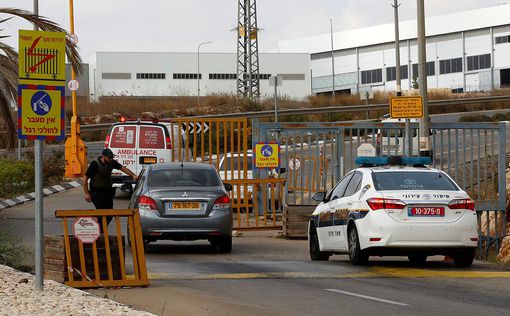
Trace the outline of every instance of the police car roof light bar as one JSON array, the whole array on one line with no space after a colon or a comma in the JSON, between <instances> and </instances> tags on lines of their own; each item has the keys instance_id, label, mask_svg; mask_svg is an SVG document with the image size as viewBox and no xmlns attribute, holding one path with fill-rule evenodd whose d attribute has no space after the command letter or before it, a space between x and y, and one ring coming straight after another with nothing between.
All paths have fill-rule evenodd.
<instances>
[{"instance_id":1,"label":"police car roof light bar","mask_svg":"<svg viewBox=\"0 0 510 316\"><path fill-rule=\"evenodd\" d=\"M399 165L422 166L429 165L433 162L430 157L413 157L389 156L380 157L360 156L355 159L355 163L362 166L366 167L370 166L391 165Z\"/></svg>"}]
</instances>

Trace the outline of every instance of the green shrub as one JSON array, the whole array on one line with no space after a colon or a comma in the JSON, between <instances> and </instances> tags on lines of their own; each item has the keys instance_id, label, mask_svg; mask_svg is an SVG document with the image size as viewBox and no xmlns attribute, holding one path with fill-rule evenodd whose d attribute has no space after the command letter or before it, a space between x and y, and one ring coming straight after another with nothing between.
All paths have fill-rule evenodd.
<instances>
[{"instance_id":1,"label":"green shrub","mask_svg":"<svg viewBox=\"0 0 510 316\"><path fill-rule=\"evenodd\" d=\"M492 116L492 120L497 122L500 121L505 121L506 119L506 115L503 113L497 113Z\"/></svg>"},{"instance_id":2,"label":"green shrub","mask_svg":"<svg viewBox=\"0 0 510 316\"><path fill-rule=\"evenodd\" d=\"M493 121L491 117L486 115L480 114L476 115L463 116L458 120L461 122L489 122Z\"/></svg>"},{"instance_id":3,"label":"green shrub","mask_svg":"<svg viewBox=\"0 0 510 316\"><path fill-rule=\"evenodd\" d=\"M11 159L0 159L0 198L6 198L15 196L23 193L32 192L34 187L34 171L33 164L28 161L20 160L22 161Z\"/></svg>"},{"instance_id":4,"label":"green shrub","mask_svg":"<svg viewBox=\"0 0 510 316\"><path fill-rule=\"evenodd\" d=\"M24 269L23 265L23 261L27 258L30 253L30 251L27 246L26 247L21 239L13 239L10 235L5 232L0 231L0 264L9 266L16 269L20 270Z\"/></svg>"},{"instance_id":5,"label":"green shrub","mask_svg":"<svg viewBox=\"0 0 510 316\"><path fill-rule=\"evenodd\" d=\"M49 186L59 184L63 179L65 171L65 154L63 150L54 150L50 151L44 152L43 157L43 186ZM33 151L28 151L25 155L26 160L33 166L34 164L34 155Z\"/></svg>"}]
</instances>

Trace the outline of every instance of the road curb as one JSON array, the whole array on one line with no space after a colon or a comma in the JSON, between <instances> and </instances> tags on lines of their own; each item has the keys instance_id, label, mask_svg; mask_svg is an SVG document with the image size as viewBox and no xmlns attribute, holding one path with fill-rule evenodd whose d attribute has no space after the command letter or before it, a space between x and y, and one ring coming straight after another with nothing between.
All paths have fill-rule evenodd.
<instances>
[{"instance_id":1,"label":"road curb","mask_svg":"<svg viewBox=\"0 0 510 316\"><path fill-rule=\"evenodd\" d=\"M0 200L0 210L7 208L27 202L35 200L35 192L30 193L26 194L10 199ZM58 185L51 186L43 189L43 196L45 196L57 193L66 191L73 188L80 187L82 184L77 181L71 181L69 182L64 182Z\"/></svg>"}]
</instances>

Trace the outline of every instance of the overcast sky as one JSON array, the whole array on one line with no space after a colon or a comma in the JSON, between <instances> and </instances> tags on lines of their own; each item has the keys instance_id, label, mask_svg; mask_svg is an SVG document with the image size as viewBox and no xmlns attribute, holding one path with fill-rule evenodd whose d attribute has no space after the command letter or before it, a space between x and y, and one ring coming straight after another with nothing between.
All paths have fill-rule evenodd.
<instances>
[{"instance_id":1,"label":"overcast sky","mask_svg":"<svg viewBox=\"0 0 510 316\"><path fill-rule=\"evenodd\" d=\"M235 52L237 44L235 34L232 30L237 24L238 0L74 0L74 12L75 32L79 39L80 52L84 60L97 51L157 51L196 52L199 43L209 41L213 43L201 46L201 52ZM329 19L333 19L333 30L338 31L393 22L393 0L257 0L258 27L263 30L259 33L259 51L264 52L275 49L277 41L326 33L330 31ZM426 16L437 15L498 5L509 0L425 0ZM69 30L70 24L69 11L69 0L39 0L39 14L49 18ZM31 25L22 22L18 19L1 24L0 36L12 35L6 42L17 49L17 29L32 29ZM400 20L416 19L416 0L400 0ZM11 7L33 11L33 0L1 0L0 7Z\"/></svg>"}]
</instances>

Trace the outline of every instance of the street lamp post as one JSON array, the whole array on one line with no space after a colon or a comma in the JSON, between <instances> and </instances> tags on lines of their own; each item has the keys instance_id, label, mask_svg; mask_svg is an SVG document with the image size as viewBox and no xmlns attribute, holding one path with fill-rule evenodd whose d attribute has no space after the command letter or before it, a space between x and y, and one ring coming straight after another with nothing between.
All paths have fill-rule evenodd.
<instances>
[{"instance_id":1,"label":"street lamp post","mask_svg":"<svg viewBox=\"0 0 510 316\"><path fill-rule=\"evenodd\" d=\"M206 41L208 42L203 42L199 43L197 51L197 105L200 105L200 46L205 44L209 44L213 42L209 41Z\"/></svg>"},{"instance_id":2,"label":"street lamp post","mask_svg":"<svg viewBox=\"0 0 510 316\"><path fill-rule=\"evenodd\" d=\"M332 19L330 19L330 31L331 49L331 54L332 72L332 94L334 98L335 96L335 79L334 58L334 47L333 34Z\"/></svg>"},{"instance_id":3,"label":"street lamp post","mask_svg":"<svg viewBox=\"0 0 510 316\"><path fill-rule=\"evenodd\" d=\"M418 44L419 85L420 95L422 96L423 104L423 116L419 122L420 156L430 156L430 152L429 125L428 109L427 82L426 53L426 42L425 23L424 0L417 0L417 22Z\"/></svg>"}]
</instances>

